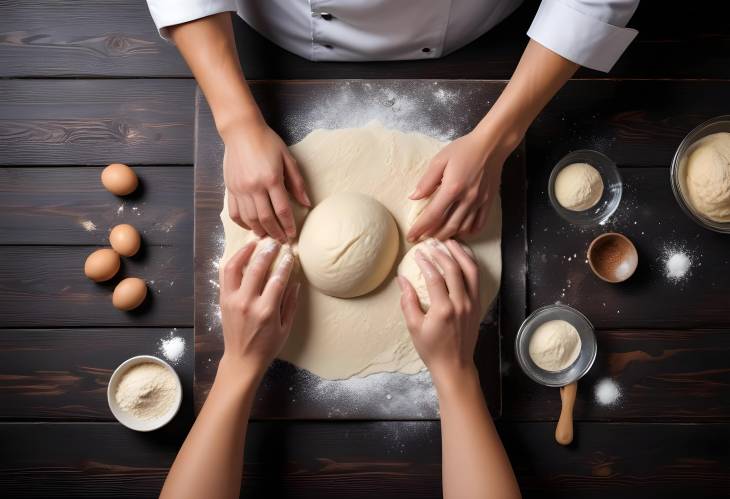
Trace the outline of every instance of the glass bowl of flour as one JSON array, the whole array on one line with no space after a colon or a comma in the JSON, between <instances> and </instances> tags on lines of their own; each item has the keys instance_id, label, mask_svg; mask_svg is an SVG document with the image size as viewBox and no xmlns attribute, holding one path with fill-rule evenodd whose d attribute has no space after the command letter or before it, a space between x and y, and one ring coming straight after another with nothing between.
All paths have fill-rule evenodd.
<instances>
[{"instance_id":1,"label":"glass bowl of flour","mask_svg":"<svg viewBox=\"0 0 730 499\"><path fill-rule=\"evenodd\" d=\"M554 167L548 180L548 195L552 206L561 217L572 224L583 226L602 225L611 217L618 207L622 196L622 181L617 167L613 161L602 153L592 150L576 150L563 157Z\"/></svg>"},{"instance_id":2,"label":"glass bowl of flour","mask_svg":"<svg viewBox=\"0 0 730 499\"><path fill-rule=\"evenodd\" d=\"M156 357L148 355L140 355L129 359L121 364L112 374L107 389L107 398L111 412L119 422L130 429L143 432L152 431L160 428L172 420L180 408L182 399L182 385L176 372L168 363Z\"/></svg>"},{"instance_id":3,"label":"glass bowl of flour","mask_svg":"<svg viewBox=\"0 0 730 499\"><path fill-rule=\"evenodd\" d=\"M674 156L670 171L670 179L673 192L680 207L695 223L707 229L722 233L730 233L730 115L714 117L699 125L688 134L680 144Z\"/></svg>"},{"instance_id":4,"label":"glass bowl of flour","mask_svg":"<svg viewBox=\"0 0 730 499\"><path fill-rule=\"evenodd\" d=\"M571 307L564 305L551 305L536 309L522 324L515 339L515 350L518 362L526 375L539 384L552 387L562 387L578 380L587 373L594 363L597 352L597 344L592 324L583 314Z\"/></svg>"}]
</instances>

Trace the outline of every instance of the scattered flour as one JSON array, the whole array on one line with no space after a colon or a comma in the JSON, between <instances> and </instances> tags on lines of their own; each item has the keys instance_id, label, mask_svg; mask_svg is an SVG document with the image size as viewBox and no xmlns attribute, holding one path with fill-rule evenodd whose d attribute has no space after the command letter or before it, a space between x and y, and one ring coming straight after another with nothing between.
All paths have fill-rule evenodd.
<instances>
[{"instance_id":1,"label":"scattered flour","mask_svg":"<svg viewBox=\"0 0 730 499\"><path fill-rule=\"evenodd\" d=\"M673 283L677 283L687 278L690 274L694 259L692 254L683 247L676 245L668 245L663 249L661 258L665 275L668 280Z\"/></svg>"},{"instance_id":2,"label":"scattered flour","mask_svg":"<svg viewBox=\"0 0 730 499\"><path fill-rule=\"evenodd\" d=\"M668 278L676 280L685 276L690 267L691 262L688 256L683 253L675 253L670 256L666 263L666 274Z\"/></svg>"},{"instance_id":3,"label":"scattered flour","mask_svg":"<svg viewBox=\"0 0 730 499\"><path fill-rule=\"evenodd\" d=\"M90 231L95 231L97 228L95 224L90 220L80 221L81 226L87 231L92 232Z\"/></svg>"},{"instance_id":4,"label":"scattered flour","mask_svg":"<svg viewBox=\"0 0 730 499\"><path fill-rule=\"evenodd\" d=\"M360 127L377 120L387 128L392 128L407 132L419 132L436 138L442 141L454 140L457 136L459 128L467 128L469 117L464 113L460 113L460 107L455 105L462 100L462 93L471 91L448 86L437 82L404 82L395 80L389 87L376 86L370 83L347 83L332 93L323 105L322 101L313 102L311 107L287 118L286 127L291 134L291 142L298 142L311 130L323 128L330 129Z\"/></svg>"},{"instance_id":5,"label":"scattered flour","mask_svg":"<svg viewBox=\"0 0 730 499\"><path fill-rule=\"evenodd\" d=\"M419 418L438 418L438 400L428 370L414 375L407 375L396 373L378 373L359 378L355 377L344 380L327 380L301 370L302 375L306 377L305 386L315 399L325 402L329 408L327 417L334 418L351 417L374 411L397 418L407 416L415 416Z\"/></svg>"},{"instance_id":6,"label":"scattered flour","mask_svg":"<svg viewBox=\"0 0 730 499\"><path fill-rule=\"evenodd\" d=\"M621 397L621 392L618 385L610 378L603 378L595 385L595 401L602 405L607 406L615 404Z\"/></svg>"},{"instance_id":7,"label":"scattered flour","mask_svg":"<svg viewBox=\"0 0 730 499\"><path fill-rule=\"evenodd\" d=\"M186 344L184 337L176 336L177 330L176 328L171 331L167 337L160 340L159 352L169 361L176 365L181 360L185 352Z\"/></svg>"}]
</instances>

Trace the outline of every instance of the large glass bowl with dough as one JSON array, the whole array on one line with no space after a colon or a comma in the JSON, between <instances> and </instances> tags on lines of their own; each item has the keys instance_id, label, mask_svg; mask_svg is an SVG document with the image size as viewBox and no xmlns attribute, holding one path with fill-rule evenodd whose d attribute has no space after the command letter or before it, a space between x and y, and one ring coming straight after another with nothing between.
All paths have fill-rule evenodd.
<instances>
[{"instance_id":1,"label":"large glass bowl with dough","mask_svg":"<svg viewBox=\"0 0 730 499\"><path fill-rule=\"evenodd\" d=\"M430 160L446 143L420 133L407 133L385 128L376 121L363 127L313 131L289 149L300 165L314 208L308 216L318 216L310 222L305 209L295 206L295 217L301 230L298 252L310 276L304 278L292 333L279 357L324 379L344 379L382 372L418 373L426 368L412 345L400 308L400 291L394 278L398 264L412 245L403 238L412 222L428 202L412 202L408 196L426 169ZM320 270L305 263L308 250L304 245L309 233L318 234L316 247L334 235L326 232L334 225L346 235L355 233L352 224L362 226L375 218L379 226L376 247L388 258L392 232L386 217L372 216L381 206L397 227L395 256L391 264L373 263L367 251L356 259L360 267L346 266L355 276L333 284L345 271L328 274L333 257L319 259ZM493 202L485 230L463 241L474 254L479 266L481 282L480 302L484 315L498 292L501 272L501 202L498 197ZM257 236L234 223L224 208L221 214L226 239L222 264L241 247ZM325 203L336 205L334 210L322 210L321 220L316 211ZM363 195L356 203L352 199L353 192ZM362 212L363 203L372 206ZM352 220L352 212L362 219Z\"/></svg>"},{"instance_id":2,"label":"large glass bowl with dough","mask_svg":"<svg viewBox=\"0 0 730 499\"><path fill-rule=\"evenodd\" d=\"M670 172L671 185L677 202L686 214L699 225L717 232L730 233L730 116L719 116L701 124L689 133L681 143L674 156Z\"/></svg>"}]
</instances>

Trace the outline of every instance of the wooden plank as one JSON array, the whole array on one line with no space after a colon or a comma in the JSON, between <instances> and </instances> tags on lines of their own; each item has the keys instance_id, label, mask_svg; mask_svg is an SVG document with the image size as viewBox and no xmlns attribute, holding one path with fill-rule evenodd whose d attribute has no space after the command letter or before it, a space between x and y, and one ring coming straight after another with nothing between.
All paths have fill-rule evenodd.
<instances>
[{"instance_id":1,"label":"wooden plank","mask_svg":"<svg viewBox=\"0 0 730 499\"><path fill-rule=\"evenodd\" d=\"M528 227L530 242L528 282L528 300L529 310L558 301L579 308L598 328L714 328L730 326L729 303L730 281L725 277L730 266L730 240L724 236L699 227L681 211L671 191L668 168L621 168L624 194L616 214L603 226L581 229L563 221L549 205L546 191L548 170L532 170L530 176ZM593 275L586 261L587 247L594 237L606 231L617 231L625 234L633 241L639 253L639 268L629 280L619 285L605 283ZM693 261L686 279L675 282L665 276L665 251L682 248Z\"/></svg>"},{"instance_id":2,"label":"wooden plank","mask_svg":"<svg viewBox=\"0 0 730 499\"><path fill-rule=\"evenodd\" d=\"M462 81L442 81L371 80L359 81L254 82L252 90L267 120L288 144L298 142L315 127L348 126L363 126L379 113L387 118L410 112L414 120L393 126L436 135L449 128L456 136L465 133L483 116L504 86L503 82ZM222 159L224 147L216 132L210 110L200 93L197 104L195 184L196 258L196 408L201 406L212 383L223 347L218 311L217 264L223 250L223 232L219 217L223 197ZM414 389L403 393L406 381L391 375L377 389L348 391L345 384L332 384L328 390L320 385L321 380L286 363L276 363L269 372L253 411L256 418L316 419L320 418L415 419L437 418L436 402L433 393L420 397ZM496 322L500 316L497 308L484 319L476 356L490 408L495 416L500 414L499 353L499 336ZM524 250L525 224L515 223L509 229L508 251L503 252L506 271L504 284L517 294L524 289L525 254ZM525 184L524 145L508 162L508 195L503 203L503 212L511 212L508 218L524 214ZM354 113L344 102L371 102L366 112ZM521 250L511 251L514 239L524 241ZM518 322L524 317L524 305L517 305ZM449 105L437 99L439 95L451 95ZM453 115L454 102L465 111L457 116ZM512 283L511 278L522 279L520 283Z\"/></svg>"},{"instance_id":3,"label":"wooden plank","mask_svg":"<svg viewBox=\"0 0 730 499\"><path fill-rule=\"evenodd\" d=\"M145 245L189 245L193 228L192 204L193 192L193 167L135 167L142 186L131 196L120 198L105 190L100 180L101 167L0 168L0 222L1 244L108 245L108 234L112 227L121 223L129 223L136 227L143 236Z\"/></svg>"},{"instance_id":4,"label":"wooden plank","mask_svg":"<svg viewBox=\"0 0 730 499\"><path fill-rule=\"evenodd\" d=\"M550 169L568 152L578 149L593 149L603 152L621 166L644 167L669 166L679 144L689 131L706 119L727 113L722 104L730 101L730 85L723 81L658 81L654 80L628 81L603 80L599 81L569 81L538 117L527 133L531 169Z\"/></svg>"},{"instance_id":5,"label":"wooden plank","mask_svg":"<svg viewBox=\"0 0 730 499\"><path fill-rule=\"evenodd\" d=\"M0 153L0 165L104 165L114 161L132 164L192 164L193 108L194 82L190 80L158 80L137 79L129 80L0 80Z\"/></svg>"},{"instance_id":6,"label":"wooden plank","mask_svg":"<svg viewBox=\"0 0 730 499\"><path fill-rule=\"evenodd\" d=\"M62 1L43 0L35 2L3 2L3 15L0 19L0 77L73 76L189 76L190 72L175 47L160 37L145 3L135 0L108 1L102 0Z\"/></svg>"},{"instance_id":7,"label":"wooden plank","mask_svg":"<svg viewBox=\"0 0 730 499\"><path fill-rule=\"evenodd\" d=\"M0 420L96 420L115 420L108 408L106 389L111 373L124 361L136 355L152 355L165 359L160 349L162 340L174 336L184 338L186 346L183 356L176 362L169 361L176 369L184 386L183 406L178 417L189 417L192 411L193 354L193 331L189 328L172 329L168 328L124 328L102 329L89 328L85 329L0 329Z\"/></svg>"},{"instance_id":8,"label":"wooden plank","mask_svg":"<svg viewBox=\"0 0 730 499\"><path fill-rule=\"evenodd\" d=\"M192 248L183 246L166 247L158 246L146 246L135 258L123 259L122 269L111 282L96 284L84 276L83 269L85 258L97 247L67 246L1 246L0 254L0 316L3 327L34 327L143 326L167 326L188 327L192 325L192 311L193 295L191 269L192 265ZM132 312L117 311L110 302L114 284L123 276L139 276L148 282L148 298L144 305Z\"/></svg>"},{"instance_id":9,"label":"wooden plank","mask_svg":"<svg viewBox=\"0 0 730 499\"><path fill-rule=\"evenodd\" d=\"M646 498L725 497L730 484L730 459L726 451L730 428L729 424L702 425L668 425L577 423L575 444L564 449L553 441L553 423L503 423L498 425L512 460L525 497L596 498ZM243 497L349 498L394 497L441 498L440 436L438 422L373 422L309 423L252 422L248 430ZM156 497L184 434L184 428L167 428L152 434L136 435L114 423L38 424L0 424L0 438L11 452L0 455L0 485L9 497Z\"/></svg>"},{"instance_id":10,"label":"wooden plank","mask_svg":"<svg viewBox=\"0 0 730 499\"><path fill-rule=\"evenodd\" d=\"M726 330L641 330L597 331L598 355L594 366L580 382L574 415L577 420L588 421L691 421L695 422L730 421L730 401L727 396L730 379L730 369L726 360L730 354L730 333ZM560 398L557 390L537 385L526 376L514 362L503 374L503 417L510 420L556 420L560 411ZM596 396L599 384L611 383L618 393L618 399L612 403L605 399L601 402Z\"/></svg>"}]
</instances>

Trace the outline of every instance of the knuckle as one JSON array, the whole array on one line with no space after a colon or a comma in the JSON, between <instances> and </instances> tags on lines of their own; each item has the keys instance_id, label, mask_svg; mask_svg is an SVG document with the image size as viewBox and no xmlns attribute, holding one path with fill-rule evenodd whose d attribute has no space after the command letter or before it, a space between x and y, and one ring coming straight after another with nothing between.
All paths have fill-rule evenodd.
<instances>
[{"instance_id":1,"label":"knuckle","mask_svg":"<svg viewBox=\"0 0 730 499\"><path fill-rule=\"evenodd\" d=\"M434 311L439 318L443 320L448 320L453 318L455 314L455 310L452 304L443 304L437 307Z\"/></svg>"},{"instance_id":2,"label":"knuckle","mask_svg":"<svg viewBox=\"0 0 730 499\"><path fill-rule=\"evenodd\" d=\"M448 184L444 186L445 191L449 196L454 197L459 196L462 192L464 187L461 181L453 182Z\"/></svg>"},{"instance_id":3,"label":"knuckle","mask_svg":"<svg viewBox=\"0 0 730 499\"><path fill-rule=\"evenodd\" d=\"M292 216L292 211L290 207L288 206L281 206L276 209L276 212L279 217L282 218L286 219Z\"/></svg>"},{"instance_id":4,"label":"knuckle","mask_svg":"<svg viewBox=\"0 0 730 499\"><path fill-rule=\"evenodd\" d=\"M279 177L276 173L268 172L261 175L259 179L259 182L261 186L269 188L274 186L279 183Z\"/></svg>"},{"instance_id":5,"label":"knuckle","mask_svg":"<svg viewBox=\"0 0 730 499\"><path fill-rule=\"evenodd\" d=\"M267 319L272 317L274 313L274 308L270 305L266 304L261 306L258 311L258 316L262 318L263 319Z\"/></svg>"}]
</instances>

